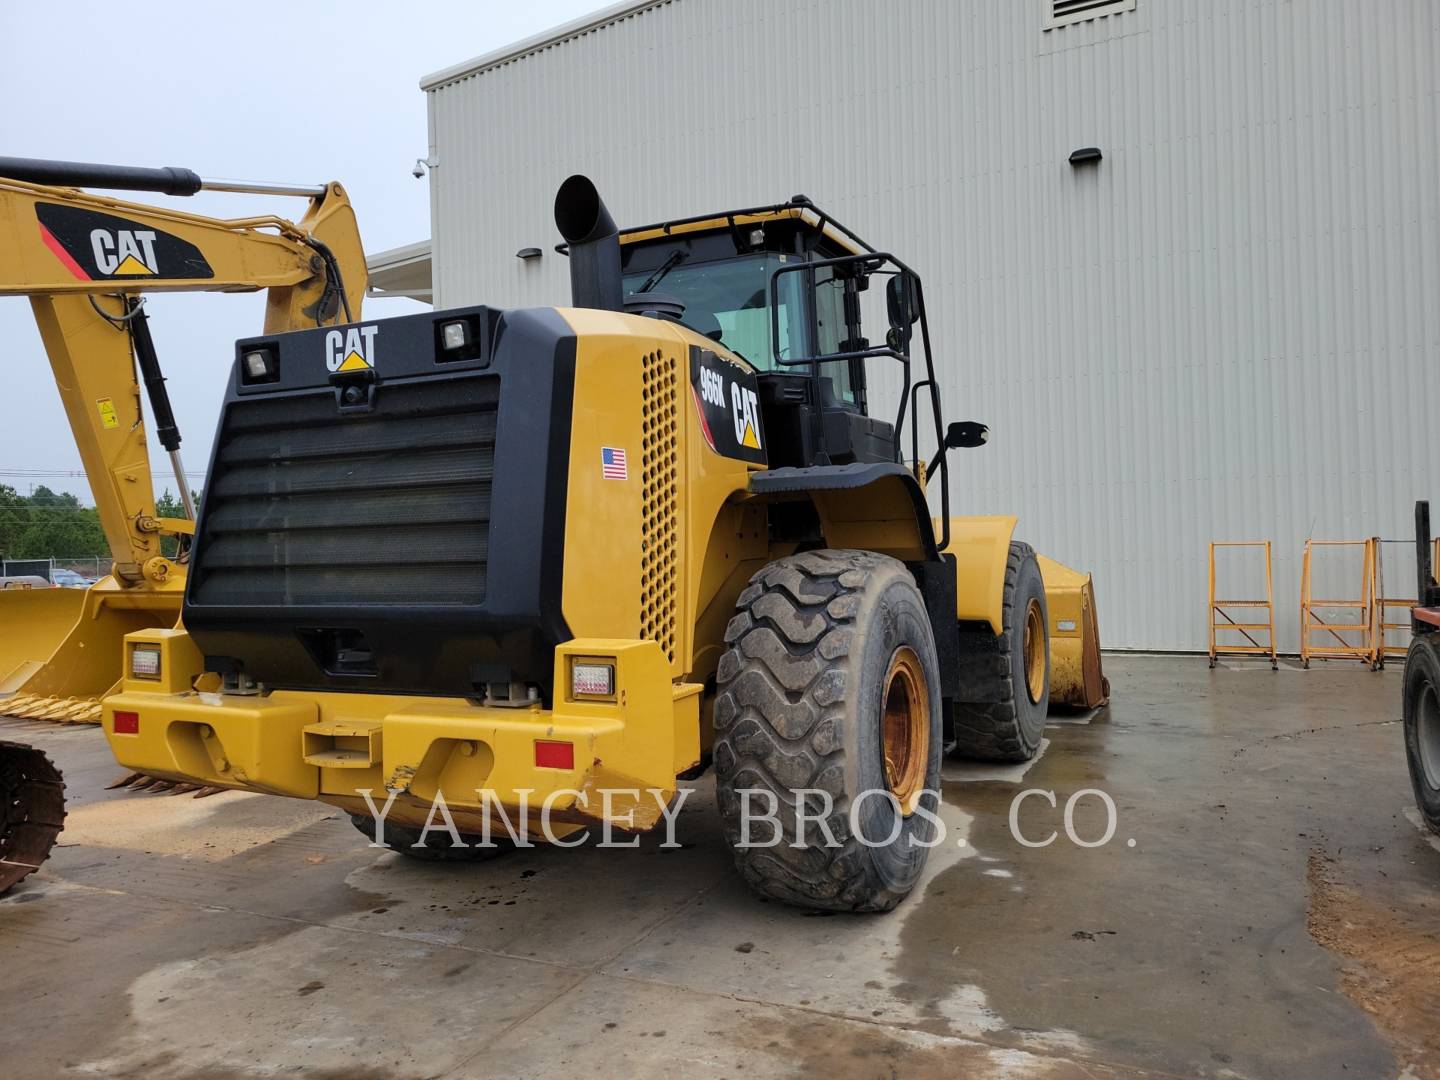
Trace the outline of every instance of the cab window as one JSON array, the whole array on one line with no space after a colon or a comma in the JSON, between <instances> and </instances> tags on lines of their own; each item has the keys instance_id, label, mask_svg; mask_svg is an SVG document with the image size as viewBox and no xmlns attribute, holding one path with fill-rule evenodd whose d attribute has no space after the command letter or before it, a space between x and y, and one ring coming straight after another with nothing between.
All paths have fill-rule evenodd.
<instances>
[{"instance_id":1,"label":"cab window","mask_svg":"<svg viewBox=\"0 0 1440 1080\"><path fill-rule=\"evenodd\" d=\"M772 344L768 294L771 273L787 262L786 254L763 253L732 259L698 263L680 262L661 272L637 272L624 276L626 297L632 296L648 281L653 293L670 296L686 305L682 322L703 333L718 329L721 343L761 372L777 368ZM799 275L781 276L779 302L779 336L781 356L801 354L803 347L800 337L803 321L798 317Z\"/></svg>"}]
</instances>

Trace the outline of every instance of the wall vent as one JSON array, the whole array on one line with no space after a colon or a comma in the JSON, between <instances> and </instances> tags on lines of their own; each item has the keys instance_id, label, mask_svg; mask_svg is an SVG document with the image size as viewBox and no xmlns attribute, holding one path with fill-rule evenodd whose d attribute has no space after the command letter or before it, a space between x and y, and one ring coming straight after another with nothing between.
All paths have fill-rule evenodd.
<instances>
[{"instance_id":1,"label":"wall vent","mask_svg":"<svg viewBox=\"0 0 1440 1080\"><path fill-rule=\"evenodd\" d=\"M1046 0L1046 18L1044 29L1048 30L1094 19L1104 16L1135 10L1137 0Z\"/></svg>"}]
</instances>

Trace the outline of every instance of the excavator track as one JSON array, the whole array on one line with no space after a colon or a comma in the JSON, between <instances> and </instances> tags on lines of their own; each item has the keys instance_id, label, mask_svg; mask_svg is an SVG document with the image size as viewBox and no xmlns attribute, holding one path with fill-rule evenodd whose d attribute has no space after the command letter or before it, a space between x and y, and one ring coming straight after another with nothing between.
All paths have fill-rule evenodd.
<instances>
[{"instance_id":1,"label":"excavator track","mask_svg":"<svg viewBox=\"0 0 1440 1080\"><path fill-rule=\"evenodd\" d=\"M63 826L65 815L65 787L61 773L43 752L24 744L0 741L0 894L4 893L39 867L48 856Z\"/></svg>"}]
</instances>

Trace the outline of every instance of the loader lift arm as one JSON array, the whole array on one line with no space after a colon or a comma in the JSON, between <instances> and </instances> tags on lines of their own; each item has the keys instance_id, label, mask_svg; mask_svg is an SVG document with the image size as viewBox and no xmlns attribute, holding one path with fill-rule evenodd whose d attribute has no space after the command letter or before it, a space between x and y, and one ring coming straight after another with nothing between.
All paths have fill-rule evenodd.
<instances>
[{"instance_id":1,"label":"loader lift arm","mask_svg":"<svg viewBox=\"0 0 1440 1080\"><path fill-rule=\"evenodd\" d=\"M270 334L358 318L368 279L355 214L340 183L312 187L203 180L187 169L151 169L0 157L0 295L28 296L114 561L112 573L91 590L77 622L69 605L52 619L36 618L25 655L0 655L0 712L44 718L98 720L98 698L120 679L114 666L124 632L175 623L184 586L184 566L162 554L162 536L189 534L194 522L158 518L140 396L143 378L162 445L172 457L183 501L190 495L178 462L179 438L142 305L144 293L191 291L250 292L268 289L263 332ZM297 223L273 215L219 219L82 192L79 187L123 188L179 195L215 190L309 197L308 209Z\"/></svg>"}]
</instances>

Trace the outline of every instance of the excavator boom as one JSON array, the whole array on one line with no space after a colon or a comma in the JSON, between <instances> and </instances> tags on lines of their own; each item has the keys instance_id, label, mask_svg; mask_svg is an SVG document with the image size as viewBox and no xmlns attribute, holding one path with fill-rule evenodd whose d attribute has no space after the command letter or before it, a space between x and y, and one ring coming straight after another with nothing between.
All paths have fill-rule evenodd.
<instances>
[{"instance_id":1,"label":"excavator boom","mask_svg":"<svg viewBox=\"0 0 1440 1080\"><path fill-rule=\"evenodd\" d=\"M50 719L98 721L98 698L119 681L119 642L128 631L175 624L186 579L183 558L163 554L162 537L189 534L194 523L157 516L141 391L148 388L158 437L174 461L183 501L190 496L178 465L179 435L169 409L141 298L147 292L268 290L263 331L268 334L356 319L368 280L355 214L341 185L299 186L207 181L182 168L149 169L0 157L0 295L28 296L113 558L112 572L87 592L78 612L64 590L44 590L40 595L0 595L0 713ZM271 215L225 220L79 191L81 185L186 195L210 189L308 196L310 205L298 223Z\"/></svg>"}]
</instances>

